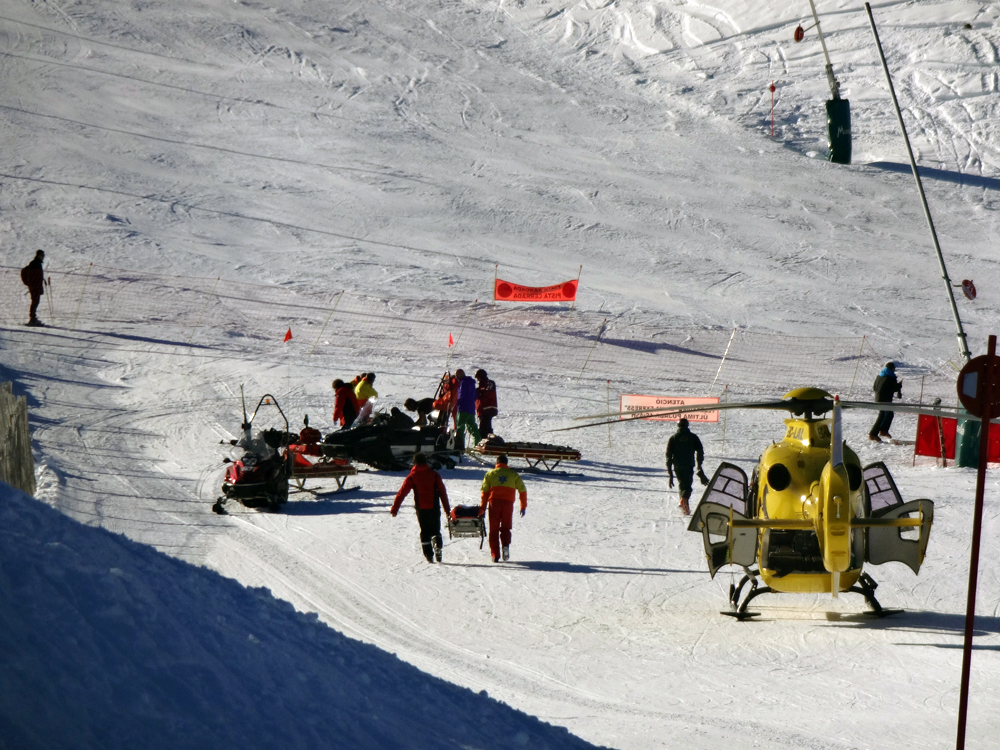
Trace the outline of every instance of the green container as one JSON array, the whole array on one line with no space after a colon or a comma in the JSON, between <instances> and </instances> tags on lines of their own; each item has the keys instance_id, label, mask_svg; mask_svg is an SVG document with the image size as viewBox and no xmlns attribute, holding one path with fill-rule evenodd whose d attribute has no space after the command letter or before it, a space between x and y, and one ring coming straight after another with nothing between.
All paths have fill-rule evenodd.
<instances>
[{"instance_id":1,"label":"green container","mask_svg":"<svg viewBox=\"0 0 1000 750\"><path fill-rule=\"evenodd\" d=\"M850 164L852 148L850 104L848 99L833 99L826 102L828 129L829 161L841 164Z\"/></svg>"},{"instance_id":2,"label":"green container","mask_svg":"<svg viewBox=\"0 0 1000 750\"><path fill-rule=\"evenodd\" d=\"M977 467L979 460L981 421L969 420L959 418L957 423L955 457L957 465L961 467Z\"/></svg>"}]
</instances>

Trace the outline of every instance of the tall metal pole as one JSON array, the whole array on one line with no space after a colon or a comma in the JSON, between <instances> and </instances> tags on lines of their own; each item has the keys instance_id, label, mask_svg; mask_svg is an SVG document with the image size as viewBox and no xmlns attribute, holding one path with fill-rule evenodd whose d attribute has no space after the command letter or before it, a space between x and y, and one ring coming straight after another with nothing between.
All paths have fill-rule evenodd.
<instances>
[{"instance_id":1,"label":"tall metal pole","mask_svg":"<svg viewBox=\"0 0 1000 750\"><path fill-rule=\"evenodd\" d=\"M834 76L833 72L832 65L821 28L817 12L815 7L814 0L809 0L810 5L818 35L824 54L826 65L825 69L831 91L831 99L840 99L840 85Z\"/></svg>"},{"instance_id":2,"label":"tall metal pole","mask_svg":"<svg viewBox=\"0 0 1000 750\"><path fill-rule=\"evenodd\" d=\"M973 529L970 559L970 566L964 639L956 749L964 750L966 731L971 662L981 537L985 479L988 460L989 446L990 420L994 417L992 413L994 373L993 369L996 359L996 335L990 335L988 339L988 351L983 373L982 424L979 449L979 457L973 521Z\"/></svg>"},{"instance_id":3,"label":"tall metal pole","mask_svg":"<svg viewBox=\"0 0 1000 750\"><path fill-rule=\"evenodd\" d=\"M926 219L938 258L943 279L945 283L957 329L957 334L960 351L967 362L971 359L971 355L956 303L952 283L948 274L943 256L917 167L889 71L873 17L870 3L866 2L865 7L876 43L878 52L886 78L899 125L902 133Z\"/></svg>"}]
</instances>

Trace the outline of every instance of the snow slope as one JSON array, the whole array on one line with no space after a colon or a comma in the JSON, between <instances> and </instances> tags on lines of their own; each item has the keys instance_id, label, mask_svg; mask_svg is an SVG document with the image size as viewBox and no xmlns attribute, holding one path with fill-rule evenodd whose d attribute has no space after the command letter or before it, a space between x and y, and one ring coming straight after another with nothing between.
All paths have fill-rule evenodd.
<instances>
[{"instance_id":1,"label":"snow slope","mask_svg":"<svg viewBox=\"0 0 1000 750\"><path fill-rule=\"evenodd\" d=\"M323 689L379 701L395 683L416 691L445 679L456 706L476 709L479 690L591 743L624 748L708 748L723 742L764 747L866 748L895 742L950 747L954 734L975 472L912 462L905 448L864 441L869 416L848 414L846 434L864 461L887 460L905 497L930 497L937 505L931 547L919 577L892 564L873 569L883 604L908 610L895 618L871 622L856 597L761 598L762 620L740 625L720 616L730 576L707 579L699 538L687 533L661 469L668 425L546 433L617 402L618 393L777 395L802 384L849 389L855 348L862 353L856 396L885 357L899 361L907 401L926 391L953 401L955 330L864 10L854 3L819 3L834 69L853 108L854 165L824 162L826 79L814 30L798 45L790 34L809 10L772 2L352 2L333 7L304 0L130 4L83 0L11 5L2 12L0 226L3 231L0 374L30 399L41 499L68 515L253 587L262 587L370 651L266 599L262 605L297 634L293 645L253 670L313 669L305 641L337 643L381 666L371 685L330 676ZM220 443L239 427L238 392L276 394L296 427L303 413L328 428L331 379L374 369L384 407L430 392L445 366L485 367L498 382L503 436L571 443L584 452L577 476L529 476L529 515L516 523L512 563L497 567L468 539L448 543L440 567L422 562L412 515L386 513L403 474L362 473L359 490L345 496L296 496L283 514L210 514L222 472ZM976 279L980 297L959 303L974 354L997 329L998 41L996 2L885 3L874 9L952 279ZM997 731L997 483L989 480L968 747L989 748ZM712 469L722 458L748 467L782 428L775 415L736 414L700 429ZM550 284L582 275L575 311L550 305L488 311L493 274L524 284ZM207 597L230 597L241 627L224 648L237 650L257 614L229 583L118 541L144 571L169 565ZM54 282L41 316L56 325L38 332L21 326L27 302L15 273L41 246ZM294 744L315 745L314 720L336 734L346 725L305 699L284 706L298 721L274 721ZM532 746L576 741L491 702L507 732ZM454 501L475 502L483 469L467 462L444 476ZM166 654L128 656L153 668L135 679L143 691L165 672L207 696ZM21 693L51 695L42 650L26 655ZM374 721L343 742L376 748L412 737L405 728L381 739ZM743 330L732 380L713 383L732 327ZM84 532L40 514L36 547L51 535ZM120 632L129 649L148 624L134 614ZM195 734L241 737L247 726L203 726ZM418 732L430 707L424 701L404 716ZM441 737L475 744L472 722ZM166 587L142 577L138 590L167 598ZM38 563L40 580L57 575L56 557ZM770 81L776 82L775 137L770 139ZM181 703L149 720L180 720ZM915 423L901 416L893 431L908 437ZM194 616L204 606L186 599L176 606ZM57 617L39 625L69 638ZM97 662L82 653L77 667L92 673ZM597 345L593 334L606 318L607 338ZM391 652L429 677L387 660ZM216 677L229 695L237 677Z\"/></svg>"}]
</instances>

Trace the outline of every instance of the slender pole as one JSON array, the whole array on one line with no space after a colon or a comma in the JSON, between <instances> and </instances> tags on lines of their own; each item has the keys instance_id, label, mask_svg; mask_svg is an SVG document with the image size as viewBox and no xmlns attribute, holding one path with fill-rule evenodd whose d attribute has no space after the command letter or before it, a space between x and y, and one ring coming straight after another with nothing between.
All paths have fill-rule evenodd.
<instances>
[{"instance_id":1,"label":"slender pole","mask_svg":"<svg viewBox=\"0 0 1000 750\"><path fill-rule=\"evenodd\" d=\"M848 400L850 400L852 395L858 369L863 353L864 347L866 340L866 335L863 335L861 345L858 356L856 360L856 364L852 379L848 393Z\"/></svg>"},{"instance_id":2,"label":"slender pole","mask_svg":"<svg viewBox=\"0 0 1000 750\"><path fill-rule=\"evenodd\" d=\"M331 310L309 353L310 357L312 355L317 345L333 315L346 290L342 290L342 291L335 301Z\"/></svg>"},{"instance_id":3,"label":"slender pole","mask_svg":"<svg viewBox=\"0 0 1000 750\"><path fill-rule=\"evenodd\" d=\"M605 317L596 335L594 343L591 348L577 378L578 379L582 376L585 369L605 330L607 319Z\"/></svg>"},{"instance_id":4,"label":"slender pole","mask_svg":"<svg viewBox=\"0 0 1000 750\"><path fill-rule=\"evenodd\" d=\"M466 328L477 303L479 302L477 298L470 306L464 322L459 334L458 338L456 338L454 346L449 347L449 352L445 367L446 371L449 371L450 362L452 358L454 351L457 347Z\"/></svg>"},{"instance_id":5,"label":"slender pole","mask_svg":"<svg viewBox=\"0 0 1000 750\"><path fill-rule=\"evenodd\" d=\"M738 328L734 327L732 334L722 358L718 371L710 387L710 394L713 389L720 375L731 346L735 337Z\"/></svg>"},{"instance_id":6,"label":"slender pole","mask_svg":"<svg viewBox=\"0 0 1000 750\"><path fill-rule=\"evenodd\" d=\"M579 267L577 280L576 281L576 292L578 295L579 287L579 281L582 274L582 263ZM575 304L575 295L574 299L571 304L571 311L573 311Z\"/></svg>"},{"instance_id":7,"label":"slender pole","mask_svg":"<svg viewBox=\"0 0 1000 750\"><path fill-rule=\"evenodd\" d=\"M774 137L774 96L776 89L773 80L769 87L771 95L771 124L770 133L772 140Z\"/></svg>"},{"instance_id":8,"label":"slender pole","mask_svg":"<svg viewBox=\"0 0 1000 750\"><path fill-rule=\"evenodd\" d=\"M610 412L610 378L607 381L607 408L609 414ZM609 420L608 425L608 441L609 449L612 445L611 428L611 423Z\"/></svg>"},{"instance_id":9,"label":"slender pole","mask_svg":"<svg viewBox=\"0 0 1000 750\"><path fill-rule=\"evenodd\" d=\"M91 262L88 267L87 273L84 280L81 290L77 308L74 317L71 330L75 331L75 329L84 293L92 268L93 263Z\"/></svg>"},{"instance_id":10,"label":"slender pole","mask_svg":"<svg viewBox=\"0 0 1000 750\"><path fill-rule=\"evenodd\" d=\"M498 264L495 264L494 289L493 289L491 305L491 311L495 305L496 299L496 288L498 277Z\"/></svg>"},{"instance_id":11,"label":"slender pole","mask_svg":"<svg viewBox=\"0 0 1000 750\"><path fill-rule=\"evenodd\" d=\"M888 85L891 97L908 154L913 175L915 180L934 247L936 251L942 275L948 294L953 315L956 324L959 349L966 361L971 360L971 355L956 303L952 283L948 274L917 166L905 126L883 50L874 21L870 4L866 1L865 6L876 43L878 52Z\"/></svg>"},{"instance_id":12,"label":"slender pole","mask_svg":"<svg viewBox=\"0 0 1000 750\"><path fill-rule=\"evenodd\" d=\"M996 335L990 335L988 341L988 351L983 373L982 421L974 514L966 618L965 625L956 750L964 750L968 707L968 696L971 668L972 644L974 632L974 624L984 497L984 491L989 449L990 420L993 416L992 411L994 367L996 352Z\"/></svg>"},{"instance_id":13,"label":"slender pole","mask_svg":"<svg viewBox=\"0 0 1000 750\"><path fill-rule=\"evenodd\" d=\"M832 99L840 99L840 94L839 90L840 86L833 73L832 65L821 28L817 12L815 6L814 0L809 0L816 27L823 51L826 64L825 70L831 91L831 95Z\"/></svg>"}]
</instances>

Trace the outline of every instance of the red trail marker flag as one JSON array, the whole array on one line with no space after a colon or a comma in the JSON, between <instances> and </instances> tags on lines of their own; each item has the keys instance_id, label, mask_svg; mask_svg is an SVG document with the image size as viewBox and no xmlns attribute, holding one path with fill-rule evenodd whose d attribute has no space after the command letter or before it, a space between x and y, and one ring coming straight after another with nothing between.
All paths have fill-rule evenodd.
<instances>
[{"instance_id":1,"label":"red trail marker flag","mask_svg":"<svg viewBox=\"0 0 1000 750\"><path fill-rule=\"evenodd\" d=\"M452 334L449 331L448 339L448 343L447 345L449 348L453 346L454 342Z\"/></svg>"},{"instance_id":2,"label":"red trail marker flag","mask_svg":"<svg viewBox=\"0 0 1000 750\"><path fill-rule=\"evenodd\" d=\"M577 279L546 287L530 287L517 284L497 278L495 282L494 297L495 301L575 301L578 283Z\"/></svg>"},{"instance_id":3,"label":"red trail marker flag","mask_svg":"<svg viewBox=\"0 0 1000 750\"><path fill-rule=\"evenodd\" d=\"M290 327L289 327L286 334L285 335L283 341L287 342L293 338L292 333Z\"/></svg>"}]
</instances>

